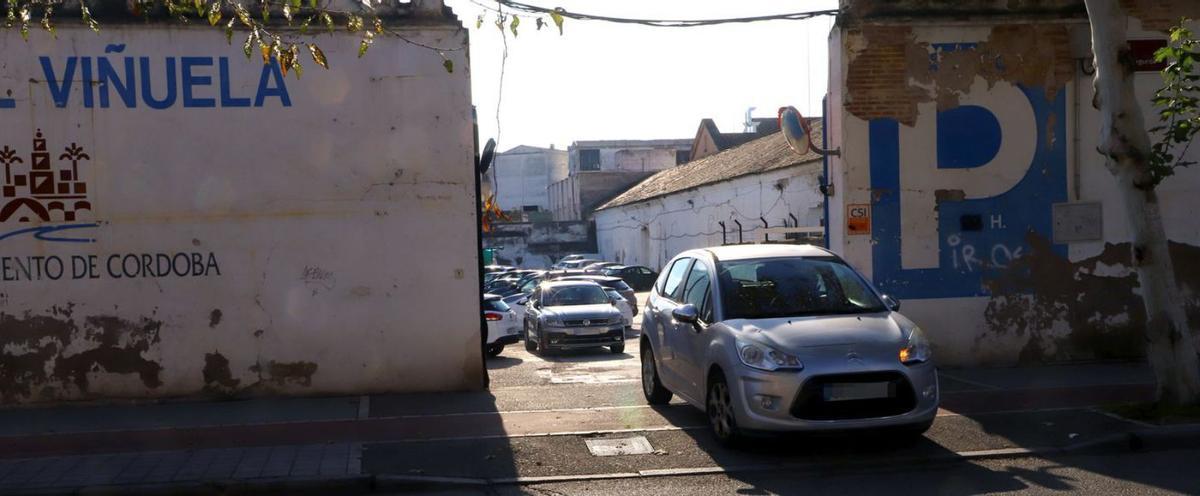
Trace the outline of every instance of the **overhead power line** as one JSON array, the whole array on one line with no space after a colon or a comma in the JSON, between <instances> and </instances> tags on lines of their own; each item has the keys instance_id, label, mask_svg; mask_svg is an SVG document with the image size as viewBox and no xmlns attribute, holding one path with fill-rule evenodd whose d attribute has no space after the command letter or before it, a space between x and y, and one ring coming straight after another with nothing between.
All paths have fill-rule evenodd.
<instances>
[{"instance_id":1,"label":"overhead power line","mask_svg":"<svg viewBox=\"0 0 1200 496\"><path fill-rule=\"evenodd\" d=\"M837 9L776 14L746 17L711 19L649 19L627 18L598 15L569 11L562 8L549 8L527 4L512 0L495 0L498 4L529 13L554 14L567 18L582 20L592 20L618 23L643 25L657 27L689 27L708 26L724 24L758 22L776 20L801 20L821 16L831 16L840 13Z\"/></svg>"}]
</instances>

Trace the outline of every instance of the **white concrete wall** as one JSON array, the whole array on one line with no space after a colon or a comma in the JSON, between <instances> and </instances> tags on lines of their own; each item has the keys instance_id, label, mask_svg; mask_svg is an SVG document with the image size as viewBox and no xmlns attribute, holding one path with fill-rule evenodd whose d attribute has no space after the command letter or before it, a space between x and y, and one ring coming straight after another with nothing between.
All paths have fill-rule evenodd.
<instances>
[{"instance_id":1,"label":"white concrete wall","mask_svg":"<svg viewBox=\"0 0 1200 496\"><path fill-rule=\"evenodd\" d=\"M540 150L498 154L493 165L495 180L493 186L497 202L503 210L519 210L526 206L536 206L543 210L550 210L549 187L553 178L566 168L567 152L560 150Z\"/></svg>"},{"instance_id":2,"label":"white concrete wall","mask_svg":"<svg viewBox=\"0 0 1200 496\"><path fill-rule=\"evenodd\" d=\"M1091 79L1076 68L1075 79L1055 90L974 76L966 90L956 94L957 106L920 101L913 126L886 118L866 120L846 111L848 66L855 57L872 50L864 37L835 29L831 37L830 141L844 153L831 161L831 177L837 192L830 200L831 246L868 274L881 289L904 300L902 311L930 333L941 363L949 365L1007 364L1022 361L1050 361L1137 356L1142 320L1135 279L1128 266L1128 225L1113 179L1095 150L1100 123L1092 106ZM1200 287L1200 222L1194 214L1200 194L1200 168L1181 170L1158 189L1167 230L1174 243L1173 254L1194 323ZM1102 205L1102 240L1054 244L1052 237L1053 204L1096 201ZM992 31L988 25L948 27L914 26L913 41L921 46L983 43ZM846 207L854 203L871 205L873 230L868 236L847 233ZM1149 101L1161 78L1153 71L1135 76L1148 127L1157 121ZM994 153L975 154L978 162L951 168L939 154L938 139L951 136L945 152L972 155L979 147L993 147ZM981 230L963 230L962 215L980 215ZM1135 23L1131 38L1161 38L1163 34L1140 31ZM1074 25L1075 36L1086 39L1086 25ZM1188 156L1200 159L1200 150L1192 149Z\"/></svg>"},{"instance_id":3,"label":"white concrete wall","mask_svg":"<svg viewBox=\"0 0 1200 496\"><path fill-rule=\"evenodd\" d=\"M728 243L735 243L739 240L734 219L742 223L744 240L751 243L762 224L758 217L765 217L772 227L782 227L786 218L790 222L789 212L798 219L801 227L819 227L822 214L822 197L817 188L821 164L808 164L755 175L746 176L633 204L598 211L595 215L598 248L603 259L660 269L671 257L685 250L722 244L720 221L726 222Z\"/></svg>"},{"instance_id":4,"label":"white concrete wall","mask_svg":"<svg viewBox=\"0 0 1200 496\"><path fill-rule=\"evenodd\" d=\"M105 24L100 34L63 24L56 40L37 31L24 43L15 29L0 34L0 148L11 147L24 162L11 164L10 174L26 175L34 164L33 139L42 132L54 175L72 167L64 149L75 144L89 157L76 163L87 190L66 190L91 204L70 222L59 212L44 220L30 207L0 222L0 393L4 404L94 398L184 396L202 394L309 394L471 389L482 387L470 85L465 34L453 25L425 23L405 35L428 45L463 49L448 52L456 71L447 73L438 54L391 37L379 37L366 57L357 58L358 37L338 35L317 38L333 68L326 71L306 61L303 78L278 75L256 58L249 61L216 30L140 23L129 25ZM111 65L137 101L126 102L103 69ZM159 100L173 93L174 103L154 110L144 97L144 82ZM29 188L17 186L17 197L29 197ZM138 64L148 63L151 74L145 77Z\"/></svg>"}]
</instances>

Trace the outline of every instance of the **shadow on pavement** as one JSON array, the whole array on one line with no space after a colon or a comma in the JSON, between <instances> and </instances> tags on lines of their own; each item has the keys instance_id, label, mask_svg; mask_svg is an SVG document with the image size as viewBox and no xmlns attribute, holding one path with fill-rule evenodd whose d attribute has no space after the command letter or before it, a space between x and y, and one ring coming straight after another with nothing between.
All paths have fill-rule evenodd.
<instances>
[{"instance_id":1,"label":"shadow on pavement","mask_svg":"<svg viewBox=\"0 0 1200 496\"><path fill-rule=\"evenodd\" d=\"M503 369L520 365L525 361L515 357L504 356L503 354L499 356L486 359L486 365L489 370Z\"/></svg>"},{"instance_id":2,"label":"shadow on pavement","mask_svg":"<svg viewBox=\"0 0 1200 496\"><path fill-rule=\"evenodd\" d=\"M618 361L632 358L632 355L625 353L613 353L607 348L596 347L583 349L555 351L549 354L540 354L536 355L543 360L549 362L560 362L583 363L613 361Z\"/></svg>"}]
</instances>

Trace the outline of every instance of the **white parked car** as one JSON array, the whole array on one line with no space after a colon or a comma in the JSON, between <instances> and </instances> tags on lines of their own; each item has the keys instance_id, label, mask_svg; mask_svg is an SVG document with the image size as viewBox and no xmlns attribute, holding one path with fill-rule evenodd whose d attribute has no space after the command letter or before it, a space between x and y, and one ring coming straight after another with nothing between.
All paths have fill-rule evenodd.
<instances>
[{"instance_id":1,"label":"white parked car","mask_svg":"<svg viewBox=\"0 0 1200 496\"><path fill-rule=\"evenodd\" d=\"M498 356L506 345L516 343L520 340L521 321L517 319L516 312L497 295L485 294L482 305L484 319L487 323L488 330L487 343L485 351L489 357Z\"/></svg>"},{"instance_id":2,"label":"white parked car","mask_svg":"<svg viewBox=\"0 0 1200 496\"><path fill-rule=\"evenodd\" d=\"M605 290L609 297L615 300L615 305L621 313L624 323L626 335L629 335L632 328L633 317L634 315L633 308L627 300L618 292L614 289L606 288Z\"/></svg>"}]
</instances>

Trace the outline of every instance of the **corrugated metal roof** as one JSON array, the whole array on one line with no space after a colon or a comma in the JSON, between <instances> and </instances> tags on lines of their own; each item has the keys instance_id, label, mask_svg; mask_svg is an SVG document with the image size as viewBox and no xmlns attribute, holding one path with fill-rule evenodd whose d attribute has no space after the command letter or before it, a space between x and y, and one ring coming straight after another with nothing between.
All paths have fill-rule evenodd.
<instances>
[{"instance_id":1,"label":"corrugated metal roof","mask_svg":"<svg viewBox=\"0 0 1200 496\"><path fill-rule=\"evenodd\" d=\"M710 156L662 171L644 180L596 209L601 210L636 203L705 185L712 184L747 175L761 173L809 163L818 163L821 157L813 151L802 157L789 147L782 133L777 132ZM823 136L819 120L812 124L813 142L820 143Z\"/></svg>"}]
</instances>

